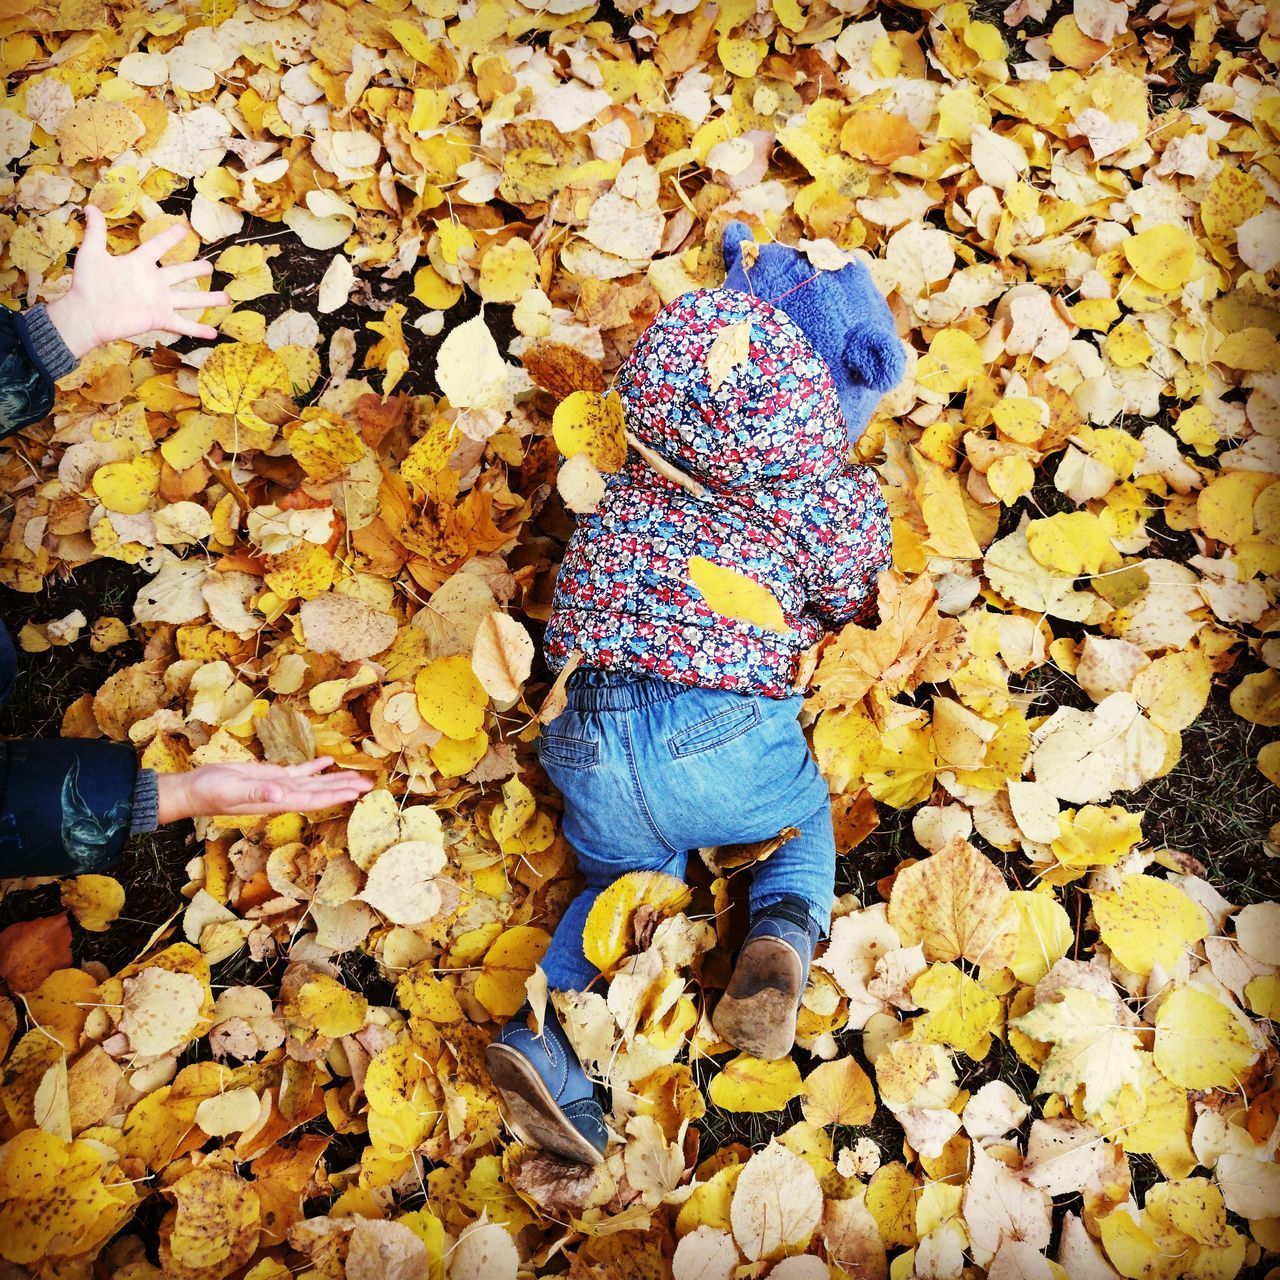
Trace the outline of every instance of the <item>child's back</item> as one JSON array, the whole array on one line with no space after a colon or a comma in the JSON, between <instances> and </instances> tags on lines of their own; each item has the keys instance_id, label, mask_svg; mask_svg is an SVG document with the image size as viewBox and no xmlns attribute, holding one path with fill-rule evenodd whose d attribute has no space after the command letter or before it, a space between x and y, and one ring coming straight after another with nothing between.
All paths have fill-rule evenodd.
<instances>
[{"instance_id":1,"label":"child's back","mask_svg":"<svg viewBox=\"0 0 1280 1280\"><path fill-rule=\"evenodd\" d=\"M883 499L871 468L845 464L849 438L829 367L785 312L747 293L725 289L688 292L664 308L623 363L615 382L631 432L707 488L702 499L664 478L632 452L596 511L582 518L564 557L545 643L549 661L558 668L573 648L583 652L585 666L652 673L666 680L781 698L791 694L798 657L828 629L867 614L876 578L889 561L889 527ZM772 591L791 630L779 633L729 618L711 609L689 578L689 558L702 557L752 578ZM737 344L742 358L723 368L713 351Z\"/></svg>"}]
</instances>

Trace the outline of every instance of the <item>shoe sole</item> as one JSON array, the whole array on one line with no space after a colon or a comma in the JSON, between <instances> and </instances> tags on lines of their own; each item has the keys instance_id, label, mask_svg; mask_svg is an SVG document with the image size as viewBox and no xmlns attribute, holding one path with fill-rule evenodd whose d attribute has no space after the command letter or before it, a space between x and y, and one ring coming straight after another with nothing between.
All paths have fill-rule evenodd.
<instances>
[{"instance_id":1,"label":"shoe sole","mask_svg":"<svg viewBox=\"0 0 1280 1280\"><path fill-rule=\"evenodd\" d=\"M506 1045L494 1043L486 1047L485 1058L489 1076L501 1095L508 1123L521 1142L542 1148L574 1163L592 1165L600 1164L605 1158L565 1117L537 1071L522 1054Z\"/></svg>"},{"instance_id":2,"label":"shoe sole","mask_svg":"<svg viewBox=\"0 0 1280 1280\"><path fill-rule=\"evenodd\" d=\"M794 949L780 939L764 937L749 942L740 953L727 989L714 1011L712 1023L718 1035L739 1050L764 1060L775 1060L788 1055L793 1047L801 992L802 965Z\"/></svg>"}]
</instances>

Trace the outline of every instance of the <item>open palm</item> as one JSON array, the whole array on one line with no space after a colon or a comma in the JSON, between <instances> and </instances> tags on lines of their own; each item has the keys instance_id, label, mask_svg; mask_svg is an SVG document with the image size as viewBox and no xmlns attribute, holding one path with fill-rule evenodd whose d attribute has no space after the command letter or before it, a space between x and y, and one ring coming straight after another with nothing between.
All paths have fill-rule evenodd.
<instances>
[{"instance_id":1,"label":"open palm","mask_svg":"<svg viewBox=\"0 0 1280 1280\"><path fill-rule=\"evenodd\" d=\"M350 803L369 790L373 782L355 771L339 768L328 771L333 758L324 756L293 766L277 766L261 763L208 764L188 773L162 775L159 779L159 822L164 823L187 817L221 815L263 815L286 812L308 812Z\"/></svg>"},{"instance_id":2,"label":"open palm","mask_svg":"<svg viewBox=\"0 0 1280 1280\"><path fill-rule=\"evenodd\" d=\"M186 282L211 274L213 267L206 259L163 267L159 260L188 234L186 224L176 224L126 254L114 257L107 248L105 216L93 205L86 207L86 230L76 258L70 292L48 305L48 314L72 352L79 358L96 346L120 338L128 338L153 330L211 340L217 336L217 329L180 314L229 304L228 294L179 288Z\"/></svg>"}]
</instances>

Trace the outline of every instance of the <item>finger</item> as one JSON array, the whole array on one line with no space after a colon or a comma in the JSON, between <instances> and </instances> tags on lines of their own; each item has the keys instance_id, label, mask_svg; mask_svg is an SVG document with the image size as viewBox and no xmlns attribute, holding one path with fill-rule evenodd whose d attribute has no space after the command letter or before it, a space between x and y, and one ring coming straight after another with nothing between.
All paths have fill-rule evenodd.
<instances>
[{"instance_id":1,"label":"finger","mask_svg":"<svg viewBox=\"0 0 1280 1280\"><path fill-rule=\"evenodd\" d=\"M254 785L250 793L249 802L256 806L270 807L279 805L285 802L287 794L285 788L277 784L266 782Z\"/></svg>"},{"instance_id":2,"label":"finger","mask_svg":"<svg viewBox=\"0 0 1280 1280\"><path fill-rule=\"evenodd\" d=\"M289 766L285 769L285 773L292 778L306 778L321 772L333 763L333 757L325 755L303 762Z\"/></svg>"},{"instance_id":3,"label":"finger","mask_svg":"<svg viewBox=\"0 0 1280 1280\"><path fill-rule=\"evenodd\" d=\"M171 285L211 274L214 269L211 262L202 259L189 262L180 263L161 268L160 276L163 283Z\"/></svg>"},{"instance_id":4,"label":"finger","mask_svg":"<svg viewBox=\"0 0 1280 1280\"><path fill-rule=\"evenodd\" d=\"M190 230L185 223L177 223L140 244L135 251L146 261L157 262L167 252L183 240Z\"/></svg>"},{"instance_id":5,"label":"finger","mask_svg":"<svg viewBox=\"0 0 1280 1280\"><path fill-rule=\"evenodd\" d=\"M200 290L182 290L174 288L169 295L170 304L174 310L193 310L230 305L232 300L225 291L208 292Z\"/></svg>"},{"instance_id":6,"label":"finger","mask_svg":"<svg viewBox=\"0 0 1280 1280\"><path fill-rule=\"evenodd\" d=\"M159 326L163 331L189 337L210 340L216 339L218 332L213 326L198 323L174 314L169 317Z\"/></svg>"},{"instance_id":7,"label":"finger","mask_svg":"<svg viewBox=\"0 0 1280 1280\"><path fill-rule=\"evenodd\" d=\"M107 251L106 244L107 226L105 216L97 206L90 204L85 207L85 229L80 250L80 254L95 255L105 255Z\"/></svg>"}]
</instances>

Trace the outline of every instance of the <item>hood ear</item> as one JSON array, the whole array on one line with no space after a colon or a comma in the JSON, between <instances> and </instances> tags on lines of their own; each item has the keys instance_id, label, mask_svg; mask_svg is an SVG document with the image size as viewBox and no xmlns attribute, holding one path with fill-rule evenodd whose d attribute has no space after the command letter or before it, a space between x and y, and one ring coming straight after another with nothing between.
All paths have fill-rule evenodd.
<instances>
[{"instance_id":1,"label":"hood ear","mask_svg":"<svg viewBox=\"0 0 1280 1280\"><path fill-rule=\"evenodd\" d=\"M887 391L897 385L902 376L905 365L905 355L901 340L893 330L870 325L852 330L846 335L842 352L843 364L854 378L874 390Z\"/></svg>"},{"instance_id":2,"label":"hood ear","mask_svg":"<svg viewBox=\"0 0 1280 1280\"><path fill-rule=\"evenodd\" d=\"M740 258L740 247L743 242L753 240L752 232L748 225L739 220L734 220L725 226L722 248L725 266L731 270Z\"/></svg>"}]
</instances>

